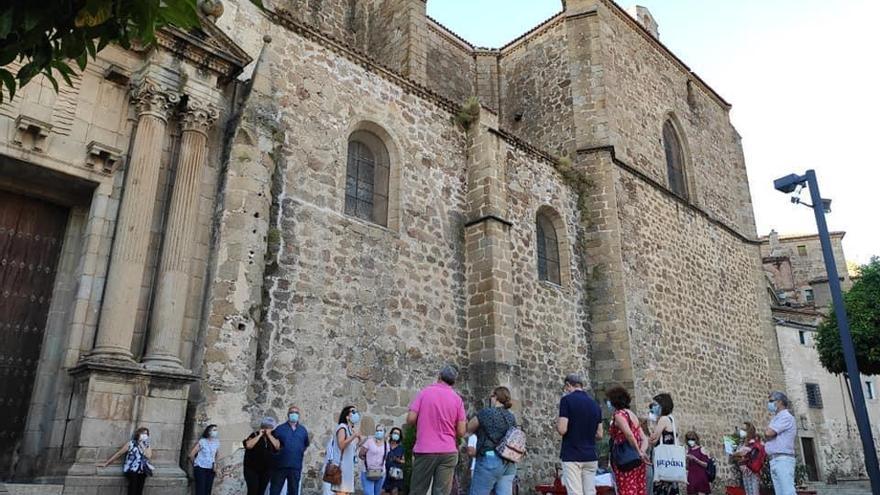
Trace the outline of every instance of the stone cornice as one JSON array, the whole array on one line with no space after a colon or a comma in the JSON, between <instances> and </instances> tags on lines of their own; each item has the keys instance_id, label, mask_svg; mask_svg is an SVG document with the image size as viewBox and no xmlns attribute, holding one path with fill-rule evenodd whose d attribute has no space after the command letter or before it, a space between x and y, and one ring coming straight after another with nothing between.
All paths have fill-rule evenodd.
<instances>
[{"instance_id":1,"label":"stone cornice","mask_svg":"<svg viewBox=\"0 0 880 495\"><path fill-rule=\"evenodd\" d=\"M590 148L584 148L576 150L578 154L588 154L605 152L610 154L613 163L619 167L669 198L699 215L705 218L708 222L721 228L744 243L750 245L759 246L762 241L744 235L734 228L705 210L678 196L666 187L644 173L628 164L618 159L616 155L614 146L609 145Z\"/></svg>"},{"instance_id":2,"label":"stone cornice","mask_svg":"<svg viewBox=\"0 0 880 495\"><path fill-rule=\"evenodd\" d=\"M219 115L219 111L214 105L204 103L190 99L187 103L186 108L180 113L180 119L181 129L184 131L198 132L206 135L216 122Z\"/></svg>"},{"instance_id":3,"label":"stone cornice","mask_svg":"<svg viewBox=\"0 0 880 495\"><path fill-rule=\"evenodd\" d=\"M189 61L198 67L206 69L216 73L224 80L230 80L239 74L252 61L251 57L220 29L208 20L201 17L201 27L188 32L172 26L165 27L157 32L157 44L164 49Z\"/></svg>"},{"instance_id":4,"label":"stone cornice","mask_svg":"<svg viewBox=\"0 0 880 495\"><path fill-rule=\"evenodd\" d=\"M157 83L149 79L144 79L133 83L131 91L131 102L135 105L138 115L152 115L166 122L176 108L180 101L180 95L175 92L161 86Z\"/></svg>"},{"instance_id":5,"label":"stone cornice","mask_svg":"<svg viewBox=\"0 0 880 495\"><path fill-rule=\"evenodd\" d=\"M100 373L120 375L128 378L141 377L146 378L161 379L174 382L187 383L198 381L201 378L188 370L183 369L180 371L148 369L137 364L85 358L67 372L72 376L81 376L90 373Z\"/></svg>"}]
</instances>

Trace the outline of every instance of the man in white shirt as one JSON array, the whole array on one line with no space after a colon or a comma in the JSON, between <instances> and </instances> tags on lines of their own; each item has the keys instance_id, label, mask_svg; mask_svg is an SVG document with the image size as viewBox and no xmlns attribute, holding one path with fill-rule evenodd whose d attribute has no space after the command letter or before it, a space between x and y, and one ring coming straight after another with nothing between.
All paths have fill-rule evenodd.
<instances>
[{"instance_id":1,"label":"man in white shirt","mask_svg":"<svg viewBox=\"0 0 880 495\"><path fill-rule=\"evenodd\" d=\"M797 428L795 419L789 410L789 400L784 393L776 391L769 394L768 411L774 415L765 431L765 450L769 459L771 476L776 495L796 495L795 480L795 468L796 464L795 449L795 442L797 435Z\"/></svg>"}]
</instances>

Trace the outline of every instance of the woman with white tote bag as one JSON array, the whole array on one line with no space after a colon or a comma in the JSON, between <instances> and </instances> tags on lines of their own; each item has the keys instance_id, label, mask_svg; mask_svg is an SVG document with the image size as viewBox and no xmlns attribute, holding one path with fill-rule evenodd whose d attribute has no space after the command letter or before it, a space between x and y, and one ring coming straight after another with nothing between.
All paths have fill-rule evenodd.
<instances>
[{"instance_id":1,"label":"woman with white tote bag","mask_svg":"<svg viewBox=\"0 0 880 495\"><path fill-rule=\"evenodd\" d=\"M680 494L678 483L687 483L686 454L684 447L679 446L675 421L671 414L674 406L671 395L665 393L654 396L650 411L659 417L655 428L651 435L649 443L653 446L654 495L676 495Z\"/></svg>"}]
</instances>

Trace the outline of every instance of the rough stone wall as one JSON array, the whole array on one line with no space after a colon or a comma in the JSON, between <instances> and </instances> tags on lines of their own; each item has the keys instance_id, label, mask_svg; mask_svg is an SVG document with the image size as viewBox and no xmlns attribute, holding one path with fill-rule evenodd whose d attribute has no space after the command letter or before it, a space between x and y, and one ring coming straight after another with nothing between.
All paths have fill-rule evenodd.
<instances>
[{"instance_id":1,"label":"rough stone wall","mask_svg":"<svg viewBox=\"0 0 880 495\"><path fill-rule=\"evenodd\" d=\"M285 11L301 22L309 25L333 37L350 45L364 48L368 33L366 22L367 17L366 10L362 7L369 2L359 2L355 0L265 0L263 5L272 11ZM236 1L241 4L241 0Z\"/></svg>"},{"instance_id":2,"label":"rough stone wall","mask_svg":"<svg viewBox=\"0 0 880 495\"><path fill-rule=\"evenodd\" d=\"M527 487L553 479L554 469L558 464L559 444L553 421L557 414L564 374L575 372L590 376L591 337L584 291L583 257L578 245L580 214L577 208L577 197L550 164L517 150L507 152L507 167L510 229L513 302L516 312L515 336L517 363L513 398L521 404L517 413L529 437L529 456L519 468L520 486ZM563 286L538 280L536 250L536 214L540 207L551 207L566 226L557 232L562 259L570 260L560 268L569 274L562 276Z\"/></svg>"},{"instance_id":3,"label":"rough stone wall","mask_svg":"<svg viewBox=\"0 0 880 495\"><path fill-rule=\"evenodd\" d=\"M701 87L688 73L660 48L648 39L654 39L642 32L629 17L599 1L606 87L608 111L614 116L611 132L611 143L615 146L618 158L635 167L659 183L667 185L667 171L661 135L664 122L671 114L679 128L686 159L691 201L745 235L755 237L753 211L739 135L730 123L727 106Z\"/></svg>"},{"instance_id":4,"label":"rough stone wall","mask_svg":"<svg viewBox=\"0 0 880 495\"><path fill-rule=\"evenodd\" d=\"M275 214L271 222L279 237L267 273L264 305L267 312L261 331L251 413L253 419L269 412L281 418L290 402L303 408L305 425L312 431L314 446L307 455L303 486L313 493L325 445L341 408L355 403L365 415L364 431L376 423L401 425L413 393L431 381L444 360L467 368L464 322L465 303L462 242L465 183L465 134L451 125L449 111L403 92L401 88L316 44L287 33L269 46L277 63L267 68L280 98L285 101L278 123L288 136L278 151L281 166L273 194ZM372 123L365 129L384 133L392 162L392 176L400 177L399 229L382 228L342 214L348 135L366 121Z\"/></svg>"},{"instance_id":5,"label":"rough stone wall","mask_svg":"<svg viewBox=\"0 0 880 495\"><path fill-rule=\"evenodd\" d=\"M682 206L678 200L634 175L621 171L616 187L619 205L624 278L626 287L626 307L636 388L636 409L643 412L653 395L666 391L673 396L680 433L695 428L708 449L717 455L722 452L721 437L742 421L751 420L761 424L765 417L766 394L774 386L767 343L773 338L766 295L758 280L762 276L758 246L747 243L714 225L693 209ZM731 475L727 465L722 463L721 468Z\"/></svg>"},{"instance_id":6,"label":"rough stone wall","mask_svg":"<svg viewBox=\"0 0 880 495\"><path fill-rule=\"evenodd\" d=\"M474 56L471 48L467 47L464 43L445 31L442 27L429 20L427 32L426 65L426 82L428 87L445 97L457 103L462 103L470 96L475 94L474 81L476 68Z\"/></svg>"},{"instance_id":7,"label":"rough stone wall","mask_svg":"<svg viewBox=\"0 0 880 495\"><path fill-rule=\"evenodd\" d=\"M779 241L779 246L789 257L791 264L795 288L809 287L811 281L818 279L827 279L827 273L820 241L817 236L780 236ZM834 233L831 237L832 250L839 276L843 278L842 284L850 283L842 242L844 235L840 233ZM769 243L762 242L762 256L769 256ZM806 254L802 256L798 250L798 246L805 246Z\"/></svg>"},{"instance_id":8,"label":"rough stone wall","mask_svg":"<svg viewBox=\"0 0 880 495\"><path fill-rule=\"evenodd\" d=\"M573 105L565 23L559 19L528 38L502 50L500 61L502 119L501 126L534 145L556 155L572 155L574 151L574 136Z\"/></svg>"},{"instance_id":9,"label":"rough stone wall","mask_svg":"<svg viewBox=\"0 0 880 495\"><path fill-rule=\"evenodd\" d=\"M819 464L819 479L824 480L833 475L839 478L865 476L858 429L856 425L846 384L842 375L836 376L825 371L820 362L814 344L815 332L802 326L786 325L776 325L776 331L785 371L786 392L792 402L792 411L799 423L799 437L813 437ZM820 409L807 407L806 383L818 384L824 406ZM866 404L872 426L880 420L880 398L870 399L866 398ZM806 331L806 346L800 343L799 330ZM861 382L874 381L876 391L876 378L863 376ZM879 440L875 433L875 444Z\"/></svg>"}]
</instances>

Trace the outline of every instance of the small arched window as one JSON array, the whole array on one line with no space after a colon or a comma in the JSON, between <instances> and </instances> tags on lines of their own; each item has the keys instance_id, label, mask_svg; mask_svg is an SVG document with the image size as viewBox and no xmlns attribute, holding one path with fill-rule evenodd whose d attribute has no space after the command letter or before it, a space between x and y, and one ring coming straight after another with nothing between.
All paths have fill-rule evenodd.
<instances>
[{"instance_id":1,"label":"small arched window","mask_svg":"<svg viewBox=\"0 0 880 495\"><path fill-rule=\"evenodd\" d=\"M667 166L668 184L671 191L678 196L684 199L688 198L684 156L681 142L675 127L671 120L667 120L663 125L662 136Z\"/></svg>"},{"instance_id":2,"label":"small arched window","mask_svg":"<svg viewBox=\"0 0 880 495\"><path fill-rule=\"evenodd\" d=\"M388 208L390 168L388 151L380 138L368 131L359 130L352 133L349 138L345 190L345 214L384 226L388 224Z\"/></svg>"},{"instance_id":3,"label":"small arched window","mask_svg":"<svg viewBox=\"0 0 880 495\"><path fill-rule=\"evenodd\" d=\"M536 218L537 238L537 250L538 272L539 280L547 281L561 286L559 246L556 229L552 221L545 212L539 211Z\"/></svg>"}]
</instances>

